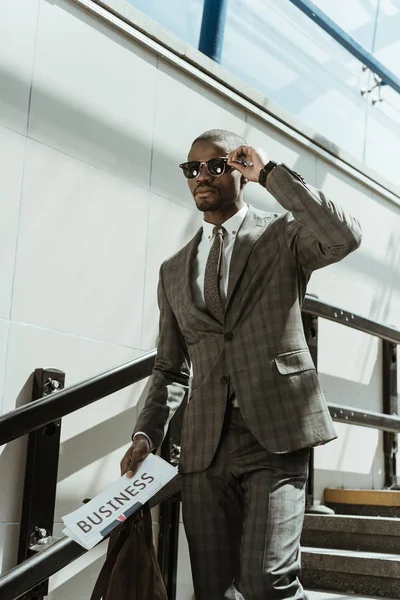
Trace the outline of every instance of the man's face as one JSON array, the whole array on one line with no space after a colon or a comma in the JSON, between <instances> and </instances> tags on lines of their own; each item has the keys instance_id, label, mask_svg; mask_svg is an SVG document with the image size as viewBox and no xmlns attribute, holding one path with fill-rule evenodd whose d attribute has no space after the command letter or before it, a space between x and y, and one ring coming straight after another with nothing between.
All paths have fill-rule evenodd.
<instances>
[{"instance_id":1,"label":"man's face","mask_svg":"<svg viewBox=\"0 0 400 600\"><path fill-rule=\"evenodd\" d=\"M237 170L228 169L222 176L216 177L209 174L205 165L202 165L199 176L195 179L189 179L188 184L198 209L203 212L216 211L235 203L239 196L242 188L241 179L241 175ZM188 156L188 161L195 161L206 162L212 158L228 156L225 148L213 142L203 141L199 141L193 145Z\"/></svg>"}]
</instances>

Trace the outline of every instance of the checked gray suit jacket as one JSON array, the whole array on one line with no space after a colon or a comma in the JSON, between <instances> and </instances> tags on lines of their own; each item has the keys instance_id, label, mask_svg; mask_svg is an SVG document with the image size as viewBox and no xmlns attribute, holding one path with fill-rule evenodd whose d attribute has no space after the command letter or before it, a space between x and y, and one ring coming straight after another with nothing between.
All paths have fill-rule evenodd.
<instances>
[{"instance_id":1,"label":"checked gray suit jacket","mask_svg":"<svg viewBox=\"0 0 400 600\"><path fill-rule=\"evenodd\" d=\"M339 261L360 245L361 232L359 223L319 191L305 184L301 177L284 165L279 165L269 175L266 188L288 212L278 215L259 211L250 207L237 236L231 260L225 318L223 326L195 305L191 289L191 267L202 233L201 228L190 242L161 266L158 293L160 323L157 355L147 399L134 430L145 432L157 447L161 444L169 421L176 409L188 394L191 364L194 372L183 420L180 472L204 471L210 465L220 440L227 400L229 379L235 392L244 420L255 437L266 450L272 453L287 452L328 442L336 437L331 419L306 342L302 326L301 309L311 271Z\"/></svg>"}]
</instances>

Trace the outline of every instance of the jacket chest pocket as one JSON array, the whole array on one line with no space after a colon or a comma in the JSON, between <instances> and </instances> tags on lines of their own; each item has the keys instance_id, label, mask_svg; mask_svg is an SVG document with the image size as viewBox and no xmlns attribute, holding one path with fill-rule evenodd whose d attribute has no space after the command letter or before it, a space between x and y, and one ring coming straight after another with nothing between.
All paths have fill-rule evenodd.
<instances>
[{"instance_id":1,"label":"jacket chest pocket","mask_svg":"<svg viewBox=\"0 0 400 600\"><path fill-rule=\"evenodd\" d=\"M273 358L273 361L278 371L282 375L289 375L308 370L315 370L315 366L308 349L305 349L281 354Z\"/></svg>"}]
</instances>

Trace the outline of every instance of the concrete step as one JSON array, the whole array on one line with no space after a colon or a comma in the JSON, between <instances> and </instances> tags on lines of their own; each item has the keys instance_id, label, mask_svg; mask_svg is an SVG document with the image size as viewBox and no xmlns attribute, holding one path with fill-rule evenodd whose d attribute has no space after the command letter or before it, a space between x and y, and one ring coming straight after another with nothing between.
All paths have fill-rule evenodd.
<instances>
[{"instance_id":1,"label":"concrete step","mask_svg":"<svg viewBox=\"0 0 400 600\"><path fill-rule=\"evenodd\" d=\"M341 593L317 590L307 590L307 595L310 600L384 600L381 598L369 596L349 595L344 595ZM393 600L391 599L385 599L388 600Z\"/></svg>"},{"instance_id":2,"label":"concrete step","mask_svg":"<svg viewBox=\"0 0 400 600\"><path fill-rule=\"evenodd\" d=\"M302 546L333 548L348 550L400 554L400 519L349 515L326 515L306 514L305 518L302 539Z\"/></svg>"},{"instance_id":3,"label":"concrete step","mask_svg":"<svg viewBox=\"0 0 400 600\"><path fill-rule=\"evenodd\" d=\"M324 491L324 503L331 508L338 514L343 514L400 518L400 490L372 490L344 489L326 488Z\"/></svg>"},{"instance_id":4,"label":"concrete step","mask_svg":"<svg viewBox=\"0 0 400 600\"><path fill-rule=\"evenodd\" d=\"M302 549L302 581L305 589L324 590L333 590L347 594L355 594L400 599L400 556L393 554L362 552L322 548L313 548L307 547Z\"/></svg>"}]
</instances>

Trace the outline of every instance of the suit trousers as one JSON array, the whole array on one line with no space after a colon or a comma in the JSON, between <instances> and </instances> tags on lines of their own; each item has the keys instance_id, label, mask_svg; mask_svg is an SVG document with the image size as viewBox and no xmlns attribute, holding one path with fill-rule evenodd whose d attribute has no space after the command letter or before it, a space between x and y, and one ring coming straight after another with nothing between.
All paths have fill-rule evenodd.
<instances>
[{"instance_id":1,"label":"suit trousers","mask_svg":"<svg viewBox=\"0 0 400 600\"><path fill-rule=\"evenodd\" d=\"M188 541L196 600L261 600L290 599L303 600L306 596L298 578L300 573L300 539L304 518L306 482L308 474L309 448L282 454L270 454L262 447L246 426L239 409L228 406L219 446L212 463L206 471L183 474L182 489L183 520Z\"/></svg>"}]
</instances>

